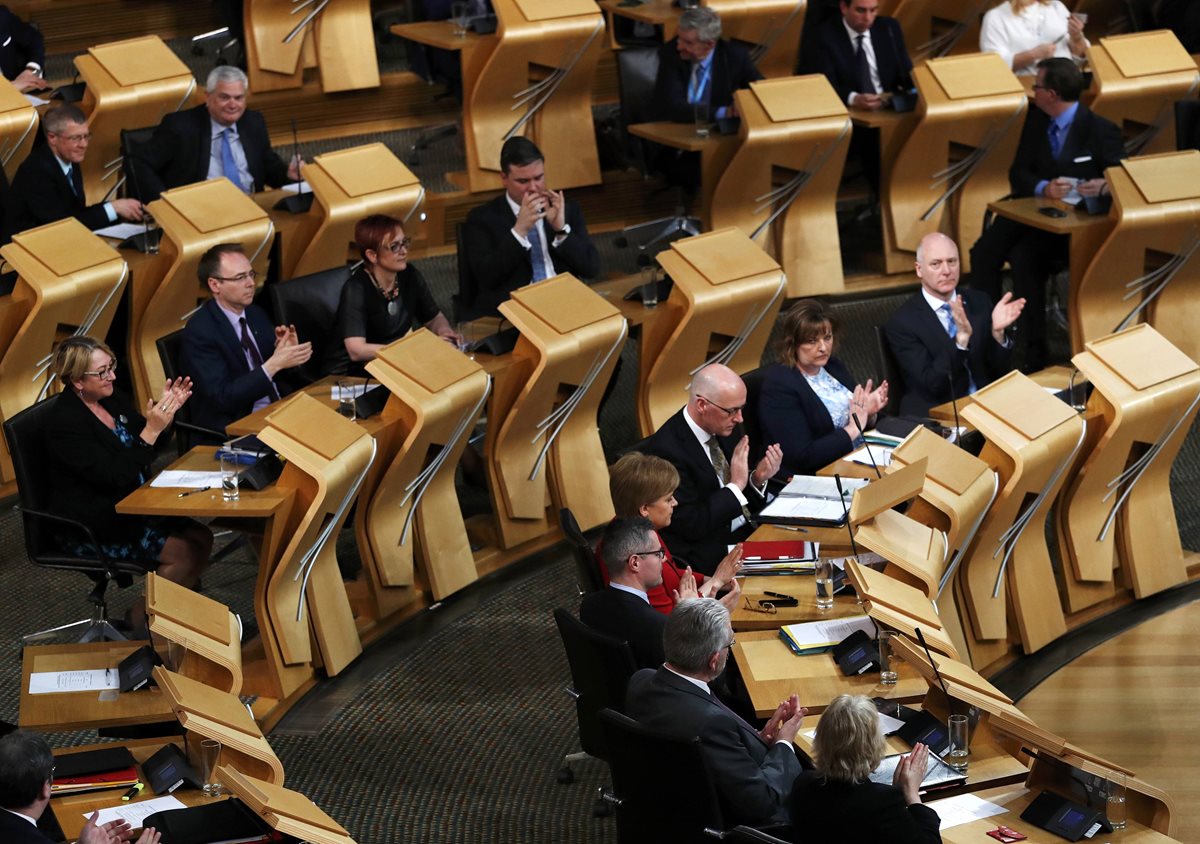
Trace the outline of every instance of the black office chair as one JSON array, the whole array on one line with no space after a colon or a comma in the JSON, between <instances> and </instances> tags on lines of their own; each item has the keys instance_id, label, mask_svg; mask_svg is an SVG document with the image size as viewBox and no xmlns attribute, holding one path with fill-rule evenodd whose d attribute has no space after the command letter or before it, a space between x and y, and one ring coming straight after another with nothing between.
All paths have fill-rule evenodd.
<instances>
[{"instance_id":1,"label":"black office chair","mask_svg":"<svg viewBox=\"0 0 1200 844\"><path fill-rule=\"evenodd\" d=\"M749 437L750 451L750 458L749 465L754 466L761 458L765 450L764 438L758 410L762 388L768 367L759 367L742 375L742 379L746 389L746 400L742 411L744 432Z\"/></svg>"},{"instance_id":2,"label":"black office chair","mask_svg":"<svg viewBox=\"0 0 1200 844\"><path fill-rule=\"evenodd\" d=\"M685 739L664 736L611 709L604 709L598 716L608 749L614 790L604 793L604 799L615 807L619 844L698 844L713 839L720 840L733 837L725 822L709 764L696 737ZM768 827L770 832L790 840L790 827Z\"/></svg>"},{"instance_id":3,"label":"black office chair","mask_svg":"<svg viewBox=\"0 0 1200 844\"><path fill-rule=\"evenodd\" d=\"M1192 100L1183 100L1175 102L1176 139L1178 150L1200 149L1200 101Z\"/></svg>"},{"instance_id":4,"label":"black office chair","mask_svg":"<svg viewBox=\"0 0 1200 844\"><path fill-rule=\"evenodd\" d=\"M466 322L482 316L474 304L478 295L478 286L471 272L466 253L463 240L463 224L458 222L455 226L456 260L456 268L458 284L458 291L452 295L452 309L456 322Z\"/></svg>"},{"instance_id":5,"label":"black office chair","mask_svg":"<svg viewBox=\"0 0 1200 844\"><path fill-rule=\"evenodd\" d=\"M340 338L334 336L337 313L342 290L353 266L345 265L271 285L269 292L272 311L279 324L295 325L298 337L303 341L311 342L313 351L309 361L298 368L302 377L310 383L322 378L326 348L332 342L341 342Z\"/></svg>"},{"instance_id":6,"label":"black office chair","mask_svg":"<svg viewBox=\"0 0 1200 844\"><path fill-rule=\"evenodd\" d=\"M184 454L194 445L200 443L218 443L228 439L224 432L195 425L190 422L190 402L185 404L176 411L173 422L177 448L180 455ZM174 380L189 374L182 372L180 365L183 329L179 329L158 339L156 345L166 379Z\"/></svg>"},{"instance_id":7,"label":"black office chair","mask_svg":"<svg viewBox=\"0 0 1200 844\"><path fill-rule=\"evenodd\" d=\"M898 414L901 400L904 393L904 386L900 368L890 347L884 327L880 325L874 325L877 370L888 383L888 401L881 413L894 416Z\"/></svg>"},{"instance_id":8,"label":"black office chair","mask_svg":"<svg viewBox=\"0 0 1200 844\"><path fill-rule=\"evenodd\" d=\"M580 595L604 588L604 582L598 567L598 562L591 544L581 530L570 508L562 508L559 512L560 526L571 548L576 570L577 588Z\"/></svg>"},{"instance_id":9,"label":"black office chair","mask_svg":"<svg viewBox=\"0 0 1200 844\"><path fill-rule=\"evenodd\" d=\"M557 776L560 783L571 783L574 778L570 765L588 758L608 759L607 744L598 719L598 713L605 708L623 711L626 686L636 667L631 649L627 643L593 630L565 609L557 608L553 613L565 650L572 677L572 685L566 691L575 701L581 752L566 755Z\"/></svg>"},{"instance_id":10,"label":"black office chair","mask_svg":"<svg viewBox=\"0 0 1200 844\"><path fill-rule=\"evenodd\" d=\"M654 121L658 118L654 94L655 83L659 65L658 47L627 47L616 52L622 130L632 124ZM625 228L616 242L619 247L629 245L629 235L643 230L654 233L650 239L638 244L638 249L643 252L652 246L682 233L693 237L701 232L701 220L686 214L686 195L681 193L681 200L673 216L661 218ZM645 174L649 173L652 160L656 158L661 147L635 137L624 131L625 139L624 146L628 160Z\"/></svg>"},{"instance_id":11,"label":"black office chair","mask_svg":"<svg viewBox=\"0 0 1200 844\"><path fill-rule=\"evenodd\" d=\"M89 528L81 523L50 512L51 490L50 446L45 433L55 402L62 398L55 395L26 409L3 422L4 433L13 462L23 523L26 552L31 562L42 567L82 572L95 584L87 598L93 607L92 617L23 636L23 642L28 642L77 630L82 630L81 642L126 639L110 624L107 613L106 592L110 582L115 581L122 587L131 585L133 576L142 574L146 569L146 560L112 560L107 557ZM79 556L64 550L64 542L85 544L94 549L96 553Z\"/></svg>"}]
</instances>

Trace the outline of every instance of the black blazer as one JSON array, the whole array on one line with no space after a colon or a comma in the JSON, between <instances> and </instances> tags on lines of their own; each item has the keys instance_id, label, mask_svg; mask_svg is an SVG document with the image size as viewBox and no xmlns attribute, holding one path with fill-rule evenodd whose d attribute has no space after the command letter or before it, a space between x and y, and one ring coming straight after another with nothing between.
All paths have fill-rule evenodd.
<instances>
[{"instance_id":1,"label":"black blazer","mask_svg":"<svg viewBox=\"0 0 1200 844\"><path fill-rule=\"evenodd\" d=\"M839 15L828 20L818 28L811 45L810 55L805 59L808 72L825 74L843 102L848 102L850 94L857 92L858 82L857 65L854 46ZM912 63L905 46L901 28L895 19L879 15L870 29L871 43L874 49L881 86L884 92L911 88L913 84L911 79Z\"/></svg>"},{"instance_id":2,"label":"black blazer","mask_svg":"<svg viewBox=\"0 0 1200 844\"><path fill-rule=\"evenodd\" d=\"M639 668L658 668L664 661L662 633L668 616L653 609L648 601L611 586L585 594L580 605L579 614L581 620L593 629L629 643Z\"/></svg>"},{"instance_id":3,"label":"black blazer","mask_svg":"<svg viewBox=\"0 0 1200 844\"><path fill-rule=\"evenodd\" d=\"M131 179L141 200L147 202L157 198L163 191L208 179L211 150L211 119L206 106L202 104L191 109L165 115L149 141L135 150ZM258 111L247 110L236 125L256 191L269 187L280 187L290 182L287 164L272 150L264 119Z\"/></svg>"},{"instance_id":4,"label":"black blazer","mask_svg":"<svg viewBox=\"0 0 1200 844\"><path fill-rule=\"evenodd\" d=\"M0 810L0 839L9 844L52 844L52 840L46 836L35 826L7 811Z\"/></svg>"},{"instance_id":5,"label":"black blazer","mask_svg":"<svg viewBox=\"0 0 1200 844\"><path fill-rule=\"evenodd\" d=\"M801 819L805 841L836 841L840 844L874 844L885 841L889 844L941 844L940 820L935 810L920 803L907 806L901 791L894 786L868 782L852 784L826 780L818 771L806 771L797 779L791 797L791 811L794 818Z\"/></svg>"},{"instance_id":6,"label":"black blazer","mask_svg":"<svg viewBox=\"0 0 1200 844\"><path fill-rule=\"evenodd\" d=\"M729 826L739 824L762 825L789 822L789 799L794 781L811 762L806 756L779 743L766 744L752 727L708 694L664 667L639 670L630 680L626 695L626 713L647 728L682 738L699 737L702 750L709 762L725 820Z\"/></svg>"},{"instance_id":7,"label":"black blazer","mask_svg":"<svg viewBox=\"0 0 1200 844\"><path fill-rule=\"evenodd\" d=\"M115 418L121 418L136 442L128 448L88 409L68 385L62 394L51 400L55 403L45 432L51 458L53 500L56 513L86 524L102 543L128 542L140 533L143 522L141 517L115 514L115 505L141 484L155 457L155 449L139 439L146 422L127 398L117 393L101 401L101 405Z\"/></svg>"},{"instance_id":8,"label":"black blazer","mask_svg":"<svg viewBox=\"0 0 1200 844\"><path fill-rule=\"evenodd\" d=\"M189 320L183 332L180 364L182 373L192 378L194 395L189 403L192 423L207 428L223 431L228 424L250 413L255 402L269 393L270 381L261 367L250 370L239 336L214 300L210 299ZM274 327L264 310L251 304L245 311L247 324L264 361L272 355L275 347ZM281 397L299 386L294 375L285 370L275 376L275 385Z\"/></svg>"},{"instance_id":9,"label":"black blazer","mask_svg":"<svg viewBox=\"0 0 1200 844\"><path fill-rule=\"evenodd\" d=\"M494 315L500 303L508 299L511 291L530 283L533 271L530 253L510 234L516 218L507 202L505 193L469 211L462 232L462 251L466 257L467 276L458 293L463 304L472 312L469 316ZM598 276L600 272L599 253L589 237L583 215L578 205L570 200L566 200L565 219L572 231L556 248L551 241L548 249L556 273L569 272L582 280Z\"/></svg>"},{"instance_id":10,"label":"black blazer","mask_svg":"<svg viewBox=\"0 0 1200 844\"><path fill-rule=\"evenodd\" d=\"M968 367L977 388L981 388L1011 370L1011 351L998 344L991 335L991 312L994 304L984 292L959 288L973 333L967 351L959 350L955 342L950 339L937 316L919 291L901 305L884 326L887 339L901 372L904 390L899 412L904 416L925 417L931 407L950 400L952 378L954 398L967 395L969 387Z\"/></svg>"},{"instance_id":11,"label":"black blazer","mask_svg":"<svg viewBox=\"0 0 1200 844\"><path fill-rule=\"evenodd\" d=\"M1091 179L1102 177L1105 169L1118 163L1126 157L1118 127L1110 121L1092 112L1080 103L1057 160L1052 156L1047 133L1050 117L1038 108L1029 108L1009 176L1013 195L1018 197L1032 196L1039 181L1063 177Z\"/></svg>"},{"instance_id":12,"label":"black blazer","mask_svg":"<svg viewBox=\"0 0 1200 844\"><path fill-rule=\"evenodd\" d=\"M694 119L694 107L688 103L687 92L692 70L692 63L681 59L676 48L677 39L673 39L660 47L658 72L656 78L654 100L660 119L691 123ZM761 80L763 76L754 65L749 52L740 44L721 39L715 46L707 92L711 113L731 105L734 90L747 88L751 82Z\"/></svg>"},{"instance_id":13,"label":"black blazer","mask_svg":"<svg viewBox=\"0 0 1200 844\"><path fill-rule=\"evenodd\" d=\"M675 414L647 440L644 451L670 461L680 473L680 483L675 492L677 503L670 526L660 531L663 542L669 547L676 562L690 564L694 570L711 576L727 552L727 546L742 540L752 531L752 525L744 525L735 533L729 530L730 521L742 515L741 506L732 491L719 484L706 448L700 444L683 418L686 407ZM749 484L744 491L751 514L757 512L765 503L757 491ZM728 460L742 433L739 429L719 441Z\"/></svg>"},{"instance_id":14,"label":"black blazer","mask_svg":"<svg viewBox=\"0 0 1200 844\"><path fill-rule=\"evenodd\" d=\"M74 217L91 230L108 226L109 219L102 203L85 207L81 169L78 164L71 164L77 193L73 190L50 147L44 144L32 150L19 167L7 196L4 230L4 242L8 242L14 234L69 217Z\"/></svg>"},{"instance_id":15,"label":"black blazer","mask_svg":"<svg viewBox=\"0 0 1200 844\"><path fill-rule=\"evenodd\" d=\"M768 369L759 398L759 416L765 442L778 442L783 452L780 476L785 477L791 474L811 474L852 451L852 440L842 428L835 428L829 412L798 368L773 363ZM852 392L856 384L846 367L837 357L831 357L825 370Z\"/></svg>"},{"instance_id":16,"label":"black blazer","mask_svg":"<svg viewBox=\"0 0 1200 844\"><path fill-rule=\"evenodd\" d=\"M15 79L31 61L45 69L44 39L39 30L24 21L5 6L0 4L0 70L6 79Z\"/></svg>"}]
</instances>

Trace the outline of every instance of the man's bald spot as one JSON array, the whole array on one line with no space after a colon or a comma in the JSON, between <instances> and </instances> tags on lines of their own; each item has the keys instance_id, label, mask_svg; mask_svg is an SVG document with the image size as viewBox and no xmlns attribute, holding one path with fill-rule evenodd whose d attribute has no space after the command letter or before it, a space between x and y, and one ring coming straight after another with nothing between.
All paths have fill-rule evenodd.
<instances>
[{"instance_id":1,"label":"man's bald spot","mask_svg":"<svg viewBox=\"0 0 1200 844\"><path fill-rule=\"evenodd\" d=\"M940 232L934 232L926 235L921 239L916 250L916 263L923 263L925 249L927 244L931 244L937 241L944 241L953 246L957 254L957 246L953 239Z\"/></svg>"},{"instance_id":2,"label":"man's bald spot","mask_svg":"<svg viewBox=\"0 0 1200 844\"><path fill-rule=\"evenodd\" d=\"M692 381L689 393L690 398L694 399L698 396L712 398L723 395L728 391L736 388L741 379L733 370L722 364L711 364L698 371Z\"/></svg>"}]
</instances>

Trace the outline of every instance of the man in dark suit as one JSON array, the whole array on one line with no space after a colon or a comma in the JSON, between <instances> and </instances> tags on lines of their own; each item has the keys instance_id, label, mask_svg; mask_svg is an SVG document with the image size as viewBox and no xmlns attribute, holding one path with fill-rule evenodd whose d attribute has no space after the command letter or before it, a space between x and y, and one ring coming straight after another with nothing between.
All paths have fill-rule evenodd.
<instances>
[{"instance_id":1,"label":"man in dark suit","mask_svg":"<svg viewBox=\"0 0 1200 844\"><path fill-rule=\"evenodd\" d=\"M242 70L225 64L214 69L206 79L206 104L166 115L149 141L136 149L129 175L141 200L149 202L166 190L223 176L247 193L283 186L298 179L301 161L295 158L287 165L271 148L265 121L260 113L247 109L248 79Z\"/></svg>"},{"instance_id":2,"label":"man in dark suit","mask_svg":"<svg viewBox=\"0 0 1200 844\"><path fill-rule=\"evenodd\" d=\"M802 58L807 72L825 74L839 96L852 110L877 111L888 106L888 95L900 91L907 91L913 87L911 76L912 66L898 22L892 18L878 15L879 0L839 0L840 17L827 20L816 29L815 37L810 40L808 55ZM877 191L879 183L879 139L877 130L856 126L853 131L849 153L858 159L872 188Z\"/></svg>"},{"instance_id":3,"label":"man in dark suit","mask_svg":"<svg viewBox=\"0 0 1200 844\"><path fill-rule=\"evenodd\" d=\"M721 118L736 114L733 101L733 92L763 78L743 45L721 39L721 21L716 12L706 7L684 10L678 23L677 36L660 49L654 99L656 108L661 117L670 121L691 123L695 119L694 110L695 103L708 103L711 118Z\"/></svg>"},{"instance_id":4,"label":"man in dark suit","mask_svg":"<svg viewBox=\"0 0 1200 844\"><path fill-rule=\"evenodd\" d=\"M594 629L629 643L639 668L657 668L664 660L662 636L667 616L651 607L647 592L662 583L663 547L648 519L637 517L628 519L615 519L605 528L602 544L602 556L610 577L608 586L603 589L587 593L581 603L579 613L581 621Z\"/></svg>"},{"instance_id":5,"label":"man in dark suit","mask_svg":"<svg viewBox=\"0 0 1200 844\"><path fill-rule=\"evenodd\" d=\"M306 362L312 356L311 342L299 343L293 326L272 326L266 313L253 304L256 274L240 244L220 244L209 249L199 261L198 276L214 296L194 313L185 327L182 340L181 369L193 378L192 423L222 433L229 423L263 407L301 385L289 370Z\"/></svg>"},{"instance_id":6,"label":"man in dark suit","mask_svg":"<svg viewBox=\"0 0 1200 844\"><path fill-rule=\"evenodd\" d=\"M461 234L466 261L465 274L460 267L459 308L467 312L458 314L459 319L495 314L500 303L508 299L512 290L567 271L584 280L600 275L599 253L589 237L581 210L578 205L546 187L544 156L535 144L519 135L504 142L500 155L501 180L506 192L469 212Z\"/></svg>"},{"instance_id":7,"label":"man in dark suit","mask_svg":"<svg viewBox=\"0 0 1200 844\"><path fill-rule=\"evenodd\" d=\"M1041 196L1052 200L1074 199L1073 190L1098 212L1109 201L1104 171L1126 157L1118 127L1078 102L1085 85L1083 75L1071 59L1053 58L1040 61L1033 90L1035 109L1029 110L1009 176L1013 197ZM1028 307L1017 327L1019 341L1025 348L1024 372L1039 370L1046 364L1045 289L1051 262L1067 259L1069 239L998 216L971 249L971 286L997 299L1001 289L1001 269L1007 260L1012 266L1013 294L1026 299Z\"/></svg>"},{"instance_id":8,"label":"man in dark suit","mask_svg":"<svg viewBox=\"0 0 1200 844\"><path fill-rule=\"evenodd\" d=\"M941 232L924 236L918 245L915 268L922 288L898 308L885 325L888 343L901 371L904 391L900 406L902 416L925 417L932 406L963 396L982 388L1011 369L1010 354L1011 344L1005 332L1019 316L1026 302L1006 293L994 307L988 295L976 290L957 291L959 276L959 253L955 242Z\"/></svg>"},{"instance_id":9,"label":"man in dark suit","mask_svg":"<svg viewBox=\"0 0 1200 844\"><path fill-rule=\"evenodd\" d=\"M644 450L674 464L681 478L675 493L677 504L670 525L661 532L675 559L685 561L698 571L711 576L732 545L751 533L750 515L763 507L765 484L779 469L783 455L777 444L767 445L766 453L751 473L749 466L749 440L740 431L735 436L746 400L746 388L740 377L725 365L711 364L697 372L689 388L689 402L650 437Z\"/></svg>"},{"instance_id":10,"label":"man in dark suit","mask_svg":"<svg viewBox=\"0 0 1200 844\"><path fill-rule=\"evenodd\" d=\"M39 30L22 20L5 5L0 5L0 71L21 92L44 90L50 87L43 77L45 58L44 39Z\"/></svg>"},{"instance_id":11,"label":"man in dark suit","mask_svg":"<svg viewBox=\"0 0 1200 844\"><path fill-rule=\"evenodd\" d=\"M87 153L90 135L86 118L75 105L63 105L49 110L43 119L46 143L32 150L18 169L7 197L4 228L4 242L9 242L13 234L73 216L90 229L98 229L121 220L133 222L140 221L143 215L142 205L137 199L123 198L86 206L81 165Z\"/></svg>"},{"instance_id":12,"label":"man in dark suit","mask_svg":"<svg viewBox=\"0 0 1200 844\"><path fill-rule=\"evenodd\" d=\"M40 735L24 730L17 730L0 738L0 839L7 844L49 844L54 840L41 832L37 824L49 804L55 759L47 742ZM113 844L133 839L132 831L128 823L120 819L97 825L98 811L89 818L78 839L79 844ZM158 844L161 835L151 826L144 830L137 840L137 844Z\"/></svg>"},{"instance_id":13,"label":"man in dark suit","mask_svg":"<svg viewBox=\"0 0 1200 844\"><path fill-rule=\"evenodd\" d=\"M794 782L804 768L812 768L811 761L792 744L806 713L795 694L783 702L761 730L757 730L717 700L708 685L723 672L734 637L727 609L712 598L694 598L679 603L668 618L664 632L665 664L657 669L641 669L630 680L626 697L626 713L648 728L683 738L699 737L702 753L707 757L726 822L733 824L789 824L788 799Z\"/></svg>"}]
</instances>

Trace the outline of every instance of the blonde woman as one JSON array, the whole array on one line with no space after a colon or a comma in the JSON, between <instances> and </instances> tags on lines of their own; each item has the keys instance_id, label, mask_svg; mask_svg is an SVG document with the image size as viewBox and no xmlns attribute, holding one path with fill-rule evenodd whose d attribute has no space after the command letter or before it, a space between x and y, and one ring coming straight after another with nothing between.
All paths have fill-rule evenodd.
<instances>
[{"instance_id":1,"label":"blonde woman","mask_svg":"<svg viewBox=\"0 0 1200 844\"><path fill-rule=\"evenodd\" d=\"M791 816L804 831L805 841L836 841L840 844L941 844L938 813L920 803L919 788L928 764L928 749L920 743L897 765L892 785L871 782L868 777L886 755L886 746L875 705L865 696L839 695L820 717L814 741L816 768L797 779L791 797Z\"/></svg>"},{"instance_id":2,"label":"blonde woman","mask_svg":"<svg viewBox=\"0 0 1200 844\"><path fill-rule=\"evenodd\" d=\"M1080 60L1085 58L1089 42L1084 38L1082 20L1071 14L1061 0L1006 0L984 14L980 38L980 51L998 53L1018 76L1035 76L1037 62L1043 59L1056 57Z\"/></svg>"}]
</instances>

